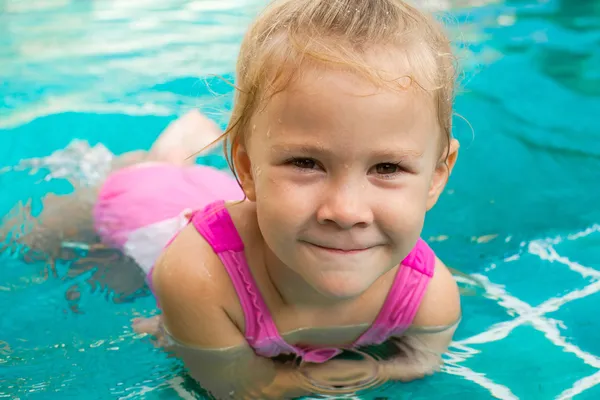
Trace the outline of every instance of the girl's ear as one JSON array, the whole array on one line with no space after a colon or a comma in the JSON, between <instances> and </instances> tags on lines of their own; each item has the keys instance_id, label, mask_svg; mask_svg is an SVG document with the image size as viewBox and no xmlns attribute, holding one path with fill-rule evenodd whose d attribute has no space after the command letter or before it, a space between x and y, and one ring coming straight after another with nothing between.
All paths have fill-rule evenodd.
<instances>
[{"instance_id":1,"label":"girl's ear","mask_svg":"<svg viewBox=\"0 0 600 400\"><path fill-rule=\"evenodd\" d=\"M450 140L449 148L444 150L443 157L439 162L434 172L429 191L427 205L427 210L431 210L437 202L444 188L448 181L457 159L459 146L459 142L454 138Z\"/></svg>"},{"instance_id":2,"label":"girl's ear","mask_svg":"<svg viewBox=\"0 0 600 400\"><path fill-rule=\"evenodd\" d=\"M237 140L232 144L232 154L234 167L241 185L247 199L254 202L256 199L256 195L255 184L252 172L252 166L246 145Z\"/></svg>"}]
</instances>

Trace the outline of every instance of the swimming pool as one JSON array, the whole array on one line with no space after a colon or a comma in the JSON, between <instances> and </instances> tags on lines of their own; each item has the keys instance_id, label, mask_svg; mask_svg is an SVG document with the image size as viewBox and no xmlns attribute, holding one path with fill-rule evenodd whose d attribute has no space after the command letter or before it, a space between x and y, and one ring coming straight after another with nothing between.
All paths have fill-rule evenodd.
<instances>
[{"instance_id":1,"label":"swimming pool","mask_svg":"<svg viewBox=\"0 0 600 400\"><path fill-rule=\"evenodd\" d=\"M456 109L474 128L457 118L455 132L462 142L460 161L442 200L428 218L424 236L448 264L482 280L486 290L463 298L464 319L449 353L443 373L419 382L393 385L358 396L362 399L498 398L503 399L600 399L600 320L597 316L600 294L600 128L594 112L600 109L600 1L534 0L488 1L450 1L455 18L450 18L465 70ZM46 180L44 170L33 174L14 168L23 159L47 165L60 176L65 148L72 154L80 154L81 139L103 144L116 153L148 146L173 117L195 106L224 124L231 101L231 89L211 74L231 76L238 45L245 26L264 1L140 0L136 1L0 0L0 167L8 167L0 176L0 215L4 215L18 200L35 199L50 191L67 192L70 186L59 179ZM58 265L58 277L42 277L43 266L0 255L0 398L64 399L139 398L158 399L203 398L182 373L181 365L150 345L148 339L131 333L130 318L156 312L139 276L123 277L113 271L94 276L95 270L67 275L66 266ZM121 291L119 285L125 278L138 283L135 290ZM211 154L204 161L223 167L223 160Z\"/></svg>"}]
</instances>

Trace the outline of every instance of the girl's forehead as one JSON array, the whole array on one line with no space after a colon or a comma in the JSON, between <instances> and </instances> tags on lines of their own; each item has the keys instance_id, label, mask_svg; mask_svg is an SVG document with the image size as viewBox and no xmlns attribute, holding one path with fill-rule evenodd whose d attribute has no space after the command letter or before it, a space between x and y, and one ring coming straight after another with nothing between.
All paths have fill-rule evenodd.
<instances>
[{"instance_id":1,"label":"girl's forehead","mask_svg":"<svg viewBox=\"0 0 600 400\"><path fill-rule=\"evenodd\" d=\"M428 105L431 100L410 90L401 91L378 87L367 80L350 73L341 71L311 71L271 98L269 102L254 118L249 146L262 151L269 149L311 149L332 154L341 151L354 154L364 154L360 149L371 149L382 154L388 147L399 153L422 154L428 151L431 141L437 142L439 135L433 106Z\"/></svg>"},{"instance_id":2,"label":"girl's forehead","mask_svg":"<svg viewBox=\"0 0 600 400\"><path fill-rule=\"evenodd\" d=\"M423 129L436 130L436 110L433 97L418 88L410 87L406 89L379 85L364 77L349 71L318 68L311 68L303 71L282 90L272 96L255 115L255 121L262 125L274 125L300 123L304 125L313 123L332 124L356 123L377 126L393 125L396 129L405 129L416 124L423 125Z\"/></svg>"},{"instance_id":3,"label":"girl's forehead","mask_svg":"<svg viewBox=\"0 0 600 400\"><path fill-rule=\"evenodd\" d=\"M346 51L353 53L352 56L340 54L340 51L326 50L316 56L302 53L296 54L287 59L281 59L275 58L267 62L268 67L264 72L262 82L258 82L268 99L271 94L290 89L295 86L301 89L308 87L312 83L321 79L325 76L336 76L354 80L352 84L364 89L369 89L373 86L402 87L406 89L414 78L422 87L431 86L431 77L435 75L436 63L425 63L418 60L425 57L423 46L416 46L374 45L366 51L351 51L352 44L348 44Z\"/></svg>"}]
</instances>

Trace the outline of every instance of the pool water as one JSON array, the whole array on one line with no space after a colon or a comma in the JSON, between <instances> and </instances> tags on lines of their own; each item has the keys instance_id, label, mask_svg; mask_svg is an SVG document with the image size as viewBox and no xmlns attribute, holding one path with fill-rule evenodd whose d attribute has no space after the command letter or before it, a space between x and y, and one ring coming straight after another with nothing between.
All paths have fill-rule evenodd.
<instances>
[{"instance_id":1,"label":"pool water","mask_svg":"<svg viewBox=\"0 0 600 400\"><path fill-rule=\"evenodd\" d=\"M600 1L547 0L427 1L447 15L464 71L456 106L457 116L454 133L462 142L459 161L444 196L428 217L424 236L447 264L479 279L485 288L463 298L464 317L441 373L411 384L392 384L356 395L361 399L572 399L600 399L600 317L600 125L595 115L600 109ZM264 3L257 0L198 1L188 0L89 1L63 0L0 0L0 169L0 215L4 215L19 201L33 199L34 210L45 192L65 193L71 189L60 173L67 169L65 155L81 154L86 145L103 145L115 153L149 147L156 135L178 115L195 106L224 125L232 98L231 88L213 75L232 77L238 45L247 24ZM56 275L48 275L45 266L2 253L0 269L0 399L174 399L207 398L185 376L180 363L154 348L148 338L132 333L130 319L157 312L140 276L120 276L117 268L100 273L93 268L69 272L67 265L57 265ZM201 161L224 168L224 159L211 153ZM36 164L49 167L31 171Z\"/></svg>"}]
</instances>

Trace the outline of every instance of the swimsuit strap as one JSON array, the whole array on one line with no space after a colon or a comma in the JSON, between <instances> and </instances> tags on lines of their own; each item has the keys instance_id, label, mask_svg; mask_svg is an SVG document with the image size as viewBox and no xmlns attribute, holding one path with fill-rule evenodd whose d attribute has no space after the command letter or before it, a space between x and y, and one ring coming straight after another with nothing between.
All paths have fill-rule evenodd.
<instances>
[{"instance_id":1,"label":"swimsuit strap","mask_svg":"<svg viewBox=\"0 0 600 400\"><path fill-rule=\"evenodd\" d=\"M419 238L413 249L400 265L391 288L377 317L369 329L363 333L355 343L356 346L382 343L393 336L401 336L412 323L421 303L429 282L433 276L436 260L435 254L425 241Z\"/></svg>"},{"instance_id":2,"label":"swimsuit strap","mask_svg":"<svg viewBox=\"0 0 600 400\"><path fill-rule=\"evenodd\" d=\"M232 282L243 310L245 321L245 337L250 346L254 348L257 353L266 357L273 357L283 352L294 352L294 348L283 341L277 330L269 310L266 305L248 265L245 255L243 242L223 201L217 201L192 215L191 222L212 248L220 259Z\"/></svg>"}]
</instances>

